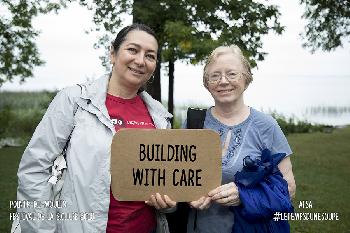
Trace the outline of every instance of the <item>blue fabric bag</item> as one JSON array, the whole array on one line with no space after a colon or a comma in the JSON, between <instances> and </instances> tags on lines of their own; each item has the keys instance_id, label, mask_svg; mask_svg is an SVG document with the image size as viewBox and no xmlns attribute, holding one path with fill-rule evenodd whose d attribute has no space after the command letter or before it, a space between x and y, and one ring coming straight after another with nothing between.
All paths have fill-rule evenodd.
<instances>
[{"instance_id":1,"label":"blue fabric bag","mask_svg":"<svg viewBox=\"0 0 350 233\"><path fill-rule=\"evenodd\" d=\"M288 221L274 221L273 219L275 212L286 213L290 213L294 211L289 195L287 182L284 180L282 175L278 168L279 162L285 157L285 153L276 154L272 155L268 149L262 150L262 155L254 160L247 156L243 160L244 165L242 171L236 173L235 178L235 182L238 188L241 202L241 205L229 208L234 212L234 223L232 233L290 233L290 227Z\"/></svg>"}]
</instances>

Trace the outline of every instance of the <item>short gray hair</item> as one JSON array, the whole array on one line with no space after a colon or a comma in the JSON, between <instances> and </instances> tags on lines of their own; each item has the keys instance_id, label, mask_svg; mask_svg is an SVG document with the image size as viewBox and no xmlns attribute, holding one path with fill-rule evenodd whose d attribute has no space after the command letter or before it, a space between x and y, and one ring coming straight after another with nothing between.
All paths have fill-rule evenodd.
<instances>
[{"instance_id":1,"label":"short gray hair","mask_svg":"<svg viewBox=\"0 0 350 233\"><path fill-rule=\"evenodd\" d=\"M246 81L246 86L247 86L253 81L253 77L251 72L251 68L250 64L248 60L243 54L240 48L236 45L232 45L228 46L220 46L213 50L207 59L204 68L203 79L203 83L205 87L207 87L206 78L208 74L207 71L209 65L216 60L219 56L230 53L238 57L242 63L243 64L245 81Z\"/></svg>"}]
</instances>

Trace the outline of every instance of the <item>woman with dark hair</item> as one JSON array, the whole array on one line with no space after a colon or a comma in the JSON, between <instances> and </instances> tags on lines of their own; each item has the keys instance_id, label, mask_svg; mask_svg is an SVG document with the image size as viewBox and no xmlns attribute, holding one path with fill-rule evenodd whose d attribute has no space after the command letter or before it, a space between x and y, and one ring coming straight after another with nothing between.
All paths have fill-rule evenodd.
<instances>
[{"instance_id":1,"label":"woman with dark hair","mask_svg":"<svg viewBox=\"0 0 350 233\"><path fill-rule=\"evenodd\" d=\"M152 76L156 68L158 51L158 42L152 29L142 24L134 24L121 29L111 46L110 59L113 67L111 73L91 82L66 88L59 92L50 105L42 120L38 126L22 157L18 172L18 189L17 200L40 201L53 200L53 186L48 181L51 176L53 162L65 147L67 168L64 174L64 181L59 200L63 200L61 208L35 208L35 206L20 206L25 208L19 208L18 212L32 212L41 215L41 220L28 219L19 222L22 232L111 232L147 233L154 232L156 228L156 210L168 209L173 207L177 204L165 195L155 194L146 202L125 202L116 200L111 193L110 148L113 136L120 128L170 128L169 119L173 116L162 106L141 88Z\"/></svg>"}]
</instances>

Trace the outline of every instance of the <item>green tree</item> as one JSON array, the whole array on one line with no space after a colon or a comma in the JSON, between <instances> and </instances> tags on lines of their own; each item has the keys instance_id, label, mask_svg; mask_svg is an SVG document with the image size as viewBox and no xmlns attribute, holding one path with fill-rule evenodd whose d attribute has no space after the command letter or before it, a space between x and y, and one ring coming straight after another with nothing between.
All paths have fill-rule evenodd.
<instances>
[{"instance_id":1,"label":"green tree","mask_svg":"<svg viewBox=\"0 0 350 233\"><path fill-rule=\"evenodd\" d=\"M334 0L330 1L320 0L300 0L300 3L305 6L305 12L302 17L308 20L305 31L302 35L303 39L307 41L303 42L303 47L310 48L313 53L318 49L322 49L324 51L330 51L338 47L343 45L345 39L350 42L350 0Z\"/></svg>"},{"instance_id":2,"label":"green tree","mask_svg":"<svg viewBox=\"0 0 350 233\"><path fill-rule=\"evenodd\" d=\"M26 78L34 76L32 72L34 67L45 63L40 58L35 41L39 33L39 32L32 27L32 19L40 14L45 14L51 11L56 11L65 6L65 1L61 0L57 3L53 3L48 0L17 0L19 1L2 0L0 3L0 8L1 12L0 17L0 88L5 81L12 81L15 77L19 77L22 83Z\"/></svg>"},{"instance_id":3,"label":"green tree","mask_svg":"<svg viewBox=\"0 0 350 233\"><path fill-rule=\"evenodd\" d=\"M173 112L174 64L176 60L181 60L192 64L196 64L204 59L212 49L219 45L236 44L241 47L245 54L255 67L257 61L263 60L266 54L262 49L261 36L272 30L281 35L283 28L278 21L280 14L276 6L258 3L251 0L233 0L229 1L219 0L165 0L161 1L147 0L138 0L132 1L122 0L115 2L101 0L89 5L84 1L80 1L83 5L87 6L94 11L94 21L98 30L103 29L114 34L121 22L122 13L132 13L134 17L133 21L144 23L152 27L158 35L160 41L161 53L160 61L168 63L169 83L168 111ZM153 83L151 93L156 99L160 100L160 68L159 66ZM108 36L105 36L100 39L99 44L106 43Z\"/></svg>"}]
</instances>

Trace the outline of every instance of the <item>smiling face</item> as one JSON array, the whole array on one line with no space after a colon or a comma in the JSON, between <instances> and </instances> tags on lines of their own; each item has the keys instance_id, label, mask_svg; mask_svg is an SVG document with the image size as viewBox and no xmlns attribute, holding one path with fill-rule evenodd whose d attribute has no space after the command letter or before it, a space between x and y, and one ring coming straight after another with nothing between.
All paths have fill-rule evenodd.
<instances>
[{"instance_id":1,"label":"smiling face","mask_svg":"<svg viewBox=\"0 0 350 233\"><path fill-rule=\"evenodd\" d=\"M245 78L243 73L245 73L243 65L241 61L238 57L231 53L225 53L220 55L216 58L207 66L206 70L206 74L205 85L206 87L213 97L216 103L221 104L234 103L239 101L243 101L243 93L247 87ZM216 82L212 82L209 77L213 77L217 79L217 76L221 77ZM234 79L230 79L229 77L234 75L238 76Z\"/></svg>"},{"instance_id":2,"label":"smiling face","mask_svg":"<svg viewBox=\"0 0 350 233\"><path fill-rule=\"evenodd\" d=\"M137 90L150 79L156 67L157 60L157 56L158 44L155 38L151 35L144 31L138 30L132 30L127 34L125 39L122 43L117 51L112 51L110 56L111 62L114 66L112 73L112 78L115 78L119 86L121 86Z\"/></svg>"}]
</instances>

